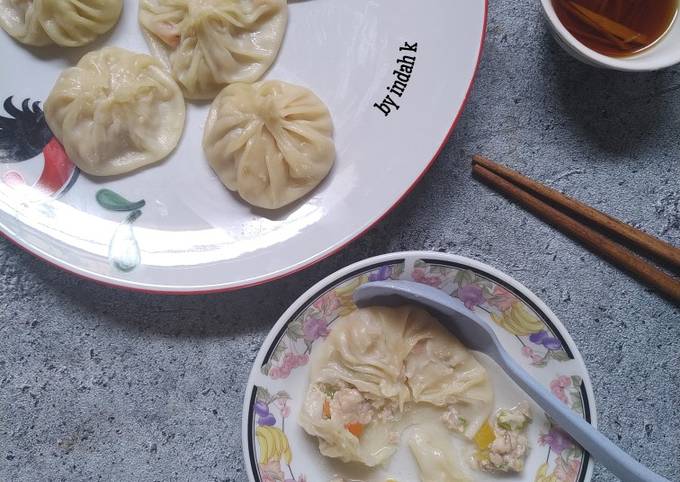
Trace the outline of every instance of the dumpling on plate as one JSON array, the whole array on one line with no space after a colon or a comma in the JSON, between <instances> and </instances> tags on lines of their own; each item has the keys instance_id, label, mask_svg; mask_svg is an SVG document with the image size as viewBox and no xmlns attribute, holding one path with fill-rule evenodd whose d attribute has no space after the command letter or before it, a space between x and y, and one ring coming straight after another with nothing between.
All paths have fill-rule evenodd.
<instances>
[{"instance_id":1,"label":"dumpling on plate","mask_svg":"<svg viewBox=\"0 0 680 482\"><path fill-rule=\"evenodd\" d=\"M0 0L0 26L16 39L25 44L37 46L43 46L53 43L69 47L81 46L89 43L112 28L120 16L123 4L123 0Z\"/></svg>"},{"instance_id":2,"label":"dumpling on plate","mask_svg":"<svg viewBox=\"0 0 680 482\"><path fill-rule=\"evenodd\" d=\"M134 53L114 46L85 54L75 67L66 69L57 80L44 105L46 120L53 133L61 142L72 161L83 171L96 176L119 175L161 160L175 148L183 131L186 111L183 95L177 84L158 61L149 55Z\"/></svg>"},{"instance_id":3,"label":"dumpling on plate","mask_svg":"<svg viewBox=\"0 0 680 482\"><path fill-rule=\"evenodd\" d=\"M295 201L309 192L323 180L329 172L335 160L335 148L332 136L333 127L330 113L322 101L312 92L305 88L279 81L265 81L253 84L238 83L227 86L218 96L212 104L205 127L203 145L206 156L211 166L228 189L238 192L243 199L252 205L268 209L276 209Z\"/></svg>"},{"instance_id":4,"label":"dumpling on plate","mask_svg":"<svg viewBox=\"0 0 680 482\"><path fill-rule=\"evenodd\" d=\"M419 423L426 419L471 438L487 418L492 408L493 390L486 371L465 347L423 309L406 306L398 308L378 307L359 309L335 322L329 336L312 350L309 387L298 421L306 432L318 438L321 454L348 462L356 461L369 466L375 466L389 459L397 449L401 430L410 424ZM453 413L456 424L446 423Z\"/></svg>"},{"instance_id":5,"label":"dumpling on plate","mask_svg":"<svg viewBox=\"0 0 680 482\"><path fill-rule=\"evenodd\" d=\"M166 64L182 88L187 98L199 99L214 98L226 84L238 82L253 82L259 79L275 60L281 45L287 24L287 0L140 0L139 20L152 52Z\"/></svg>"}]
</instances>

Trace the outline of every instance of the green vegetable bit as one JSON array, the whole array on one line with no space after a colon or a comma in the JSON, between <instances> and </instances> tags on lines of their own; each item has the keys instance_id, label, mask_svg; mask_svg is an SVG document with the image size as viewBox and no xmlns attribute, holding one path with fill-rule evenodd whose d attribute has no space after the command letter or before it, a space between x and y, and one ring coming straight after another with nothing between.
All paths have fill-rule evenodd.
<instances>
[{"instance_id":1,"label":"green vegetable bit","mask_svg":"<svg viewBox=\"0 0 680 482\"><path fill-rule=\"evenodd\" d=\"M529 422L529 418L522 414L515 413L511 411L503 409L499 411L497 418L497 425L501 428L505 430L512 431L520 431L524 430Z\"/></svg>"}]
</instances>

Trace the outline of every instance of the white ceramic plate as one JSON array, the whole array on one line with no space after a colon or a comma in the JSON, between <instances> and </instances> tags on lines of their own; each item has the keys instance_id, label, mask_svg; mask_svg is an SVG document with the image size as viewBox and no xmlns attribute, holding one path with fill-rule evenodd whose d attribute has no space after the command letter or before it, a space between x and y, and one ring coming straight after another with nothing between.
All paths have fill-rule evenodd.
<instances>
[{"instance_id":1,"label":"white ceramic plate","mask_svg":"<svg viewBox=\"0 0 680 482\"><path fill-rule=\"evenodd\" d=\"M428 252L404 252L384 255L358 262L331 275L308 290L283 314L267 337L254 362L244 400L242 439L246 469L250 482L329 482L334 475L371 482L384 482L390 476L401 482L419 481L416 463L407 448L402 447L386 466L371 472L361 471L357 467L335 462L320 455L316 440L306 435L296 422L308 382L308 357L315 344L332 329L336 318L357 309L351 301L354 290L364 282L385 279L402 279L416 281L440 288L463 301L479 315L491 321L497 336L514 359L541 383L595 426L596 416L590 379L582 359L570 335L549 308L524 286L490 266L459 256ZM537 405L532 405L533 420L528 429L530 452L522 475L494 478L475 472L475 479L481 481L588 482L592 474L592 460L559 429L551 424ZM521 390L502 373L489 359L477 353L478 360L488 368L494 386L496 407L510 407L526 399ZM277 448L261 446L256 435L260 426L266 427L270 437L277 437ZM280 450L286 444L291 448L292 459L288 465Z\"/></svg>"},{"instance_id":2,"label":"white ceramic plate","mask_svg":"<svg viewBox=\"0 0 680 482\"><path fill-rule=\"evenodd\" d=\"M90 47L70 50L25 48L0 31L3 73L0 77L0 103L11 96L0 112L5 119L0 132L4 148L0 163L0 230L10 239L44 259L70 271L101 282L129 288L162 292L208 292L244 287L292 273L332 253L371 226L404 196L434 159L461 110L475 72L485 28L486 0L342 0L290 1L288 31L278 59L265 78L285 80L310 87L326 102L333 116L338 157L331 175L312 194L288 208L273 212L252 209L223 187L204 158L201 142L208 103L189 103L186 129L176 152L164 162L127 176L99 179L79 174L53 143L44 148L52 136L32 104L45 100L61 70L73 64L88 50L110 44L148 53L137 20L137 2L126 0L122 19L113 32ZM413 64L411 74L401 74L407 86L401 98L387 92L396 80L393 71L405 62ZM398 106L386 115L373 105L383 103L387 94ZM97 201L97 193L104 189L109 194ZM131 203L114 199L112 191Z\"/></svg>"}]
</instances>

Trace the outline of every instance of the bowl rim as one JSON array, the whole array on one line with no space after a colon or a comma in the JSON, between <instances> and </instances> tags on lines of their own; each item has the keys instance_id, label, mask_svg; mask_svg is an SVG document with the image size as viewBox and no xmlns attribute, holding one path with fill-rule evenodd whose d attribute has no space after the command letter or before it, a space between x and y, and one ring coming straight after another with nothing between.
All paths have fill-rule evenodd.
<instances>
[{"instance_id":1,"label":"bowl rim","mask_svg":"<svg viewBox=\"0 0 680 482\"><path fill-rule=\"evenodd\" d=\"M653 46L648 50L647 49L640 53L646 55L643 61L637 54L629 57L617 58L604 55L589 48L583 44L571 34L558 17L553 5L553 0L541 0L542 10L552 29L558 35L560 40L566 42L568 48L573 50L582 61L586 59L598 66L622 71L637 72L660 70L680 63L680 46L673 52L662 55L654 55ZM680 15L678 15L669 29L680 29ZM663 42L665 37L670 32L666 32L658 41Z\"/></svg>"},{"instance_id":2,"label":"bowl rim","mask_svg":"<svg viewBox=\"0 0 680 482\"><path fill-rule=\"evenodd\" d=\"M290 318L314 296L330 285L340 279L367 268L397 261L407 263L411 260L425 259L450 262L465 265L484 272L508 284L521 293L546 315L557 329L572 352L575 361L585 368L582 379L589 403L591 425L597 429L598 423L597 404L589 370L576 344L567 328L549 307L535 294L531 290L509 275L485 263L460 255L422 250L392 252L366 258L352 263L326 276L306 290L284 311L271 328L261 345L251 367L245 388L242 405L241 436L243 463L249 482L255 482L254 471L250 458L249 447L249 412L258 373L268 349L286 326ZM585 482L591 481L594 469L594 460L589 456L584 478Z\"/></svg>"}]
</instances>

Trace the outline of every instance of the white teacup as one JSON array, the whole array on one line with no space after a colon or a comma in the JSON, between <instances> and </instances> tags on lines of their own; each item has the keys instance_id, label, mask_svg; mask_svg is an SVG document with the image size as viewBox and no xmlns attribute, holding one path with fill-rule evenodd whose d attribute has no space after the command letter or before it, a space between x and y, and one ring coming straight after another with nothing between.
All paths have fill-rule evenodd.
<instances>
[{"instance_id":1,"label":"white teacup","mask_svg":"<svg viewBox=\"0 0 680 482\"><path fill-rule=\"evenodd\" d=\"M558 17L553 6L552 0L541 0L543 11L557 41L566 51L579 60L598 67L607 68L624 71L650 71L662 69L680 63L680 17L676 19L668 32L657 43L637 54L626 57L610 57L599 53L589 48L580 42L567 30Z\"/></svg>"}]
</instances>

